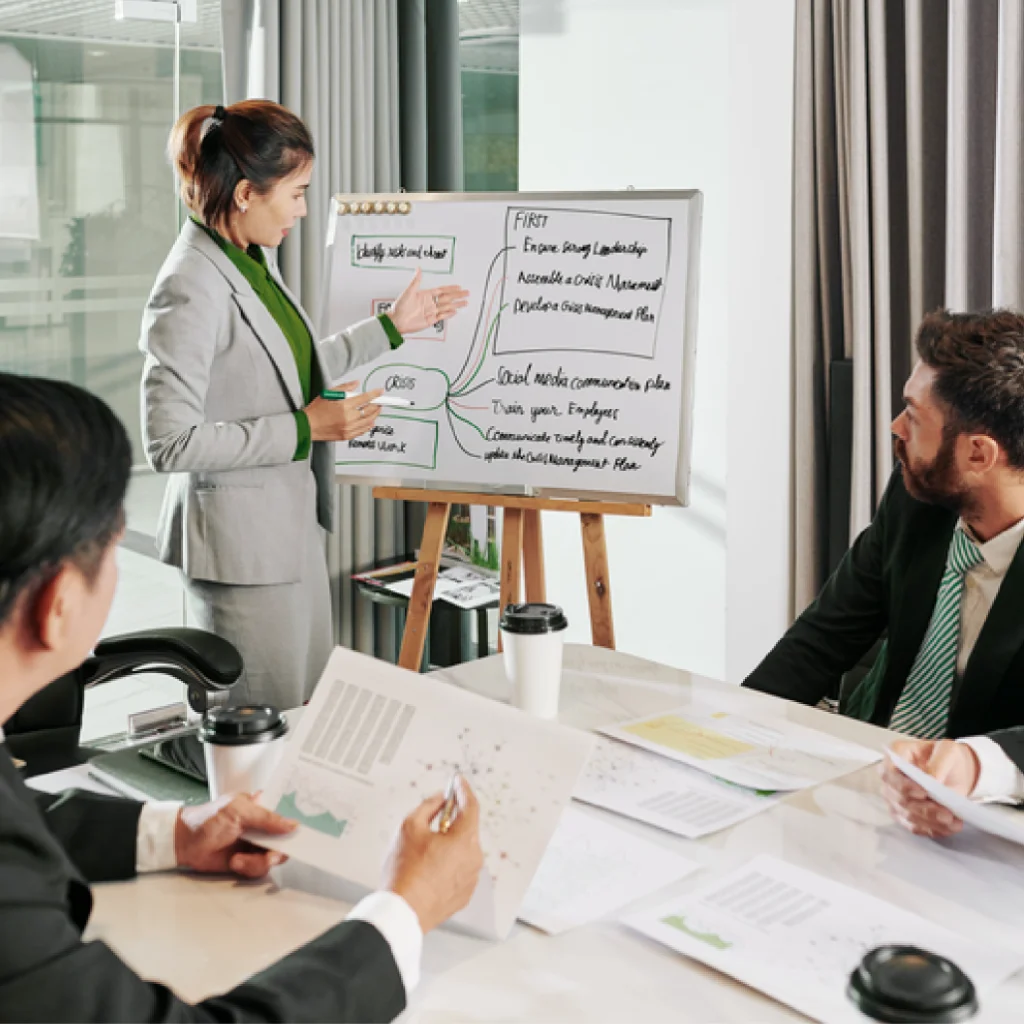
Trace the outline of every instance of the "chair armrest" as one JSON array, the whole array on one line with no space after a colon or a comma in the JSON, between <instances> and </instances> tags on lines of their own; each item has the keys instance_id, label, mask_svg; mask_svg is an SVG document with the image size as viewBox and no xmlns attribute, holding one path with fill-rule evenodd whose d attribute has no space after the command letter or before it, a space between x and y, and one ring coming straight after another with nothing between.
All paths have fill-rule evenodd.
<instances>
[{"instance_id":1,"label":"chair armrest","mask_svg":"<svg viewBox=\"0 0 1024 1024\"><path fill-rule=\"evenodd\" d=\"M242 659L236 648L223 638L199 629L180 627L168 627L120 635L101 640L84 668L87 686L141 670L143 665L158 668L176 667L185 670L191 678L202 677L208 689L225 689L237 681L243 670Z\"/></svg>"}]
</instances>

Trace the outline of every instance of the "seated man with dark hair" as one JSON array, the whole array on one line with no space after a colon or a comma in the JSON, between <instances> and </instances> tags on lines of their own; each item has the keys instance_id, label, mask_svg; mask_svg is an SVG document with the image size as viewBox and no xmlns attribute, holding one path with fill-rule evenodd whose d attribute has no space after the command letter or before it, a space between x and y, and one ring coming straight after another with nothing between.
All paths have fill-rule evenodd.
<instances>
[{"instance_id":1,"label":"seated man with dark hair","mask_svg":"<svg viewBox=\"0 0 1024 1024\"><path fill-rule=\"evenodd\" d=\"M282 834L295 826L244 797L186 810L79 793L54 797L35 796L26 788L4 746L0 730L0 1020L151 1021L297 1020L384 1021L399 1014L418 978L422 936L468 903L482 866L476 801L468 787L462 790L462 811L447 834L434 833L429 825L443 804L443 796L427 800L406 820L385 873L384 889L360 902L345 921L226 994L190 1007L164 987L138 978L103 942L81 942L92 903L87 881L127 879L140 870L183 868L261 877L283 857L249 845L239 838L247 828ZM95 644L109 611L117 577L115 550L123 526L123 502L130 471L130 447L124 428L105 404L72 385L0 374L0 723L5 722L34 694L81 663Z\"/></svg>"},{"instance_id":2,"label":"seated man with dark hair","mask_svg":"<svg viewBox=\"0 0 1024 1024\"><path fill-rule=\"evenodd\" d=\"M1008 311L956 315L943 311L926 316L915 339L919 360L903 391L906 407L891 424L898 464L871 525L858 537L817 598L746 680L746 686L811 705L838 692L840 679L884 634L886 640L871 670L840 708L843 713L923 739L974 736L1024 724L1024 503L1024 316ZM976 752L995 772L1008 761L998 743L977 741Z\"/></svg>"}]
</instances>

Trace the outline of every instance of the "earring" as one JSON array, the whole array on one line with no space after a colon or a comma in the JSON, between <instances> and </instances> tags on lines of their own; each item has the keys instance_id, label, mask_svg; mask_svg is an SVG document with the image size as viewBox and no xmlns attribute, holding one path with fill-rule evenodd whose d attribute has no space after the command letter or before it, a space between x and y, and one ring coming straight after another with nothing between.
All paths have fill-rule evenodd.
<instances>
[{"instance_id":1,"label":"earring","mask_svg":"<svg viewBox=\"0 0 1024 1024\"><path fill-rule=\"evenodd\" d=\"M244 214L247 212L247 205L245 204L239 204L239 208L241 213Z\"/></svg>"}]
</instances>

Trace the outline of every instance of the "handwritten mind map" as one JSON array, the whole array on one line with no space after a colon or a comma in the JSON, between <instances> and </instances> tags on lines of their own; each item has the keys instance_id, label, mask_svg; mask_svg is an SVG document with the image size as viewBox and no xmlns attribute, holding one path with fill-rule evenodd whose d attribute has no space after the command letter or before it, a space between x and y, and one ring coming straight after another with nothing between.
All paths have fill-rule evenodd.
<instances>
[{"instance_id":1,"label":"handwritten mind map","mask_svg":"<svg viewBox=\"0 0 1024 1024\"><path fill-rule=\"evenodd\" d=\"M535 201L527 196L485 201L411 201L408 215L348 214L336 217L329 261L328 332L388 310L414 269L422 269L426 286L454 281L471 291L470 307L451 320L434 325L363 368L362 386L410 401L409 407L384 411L370 434L339 445L335 459L341 473L467 483L650 495L667 501L684 500L688 466L699 193L670 193L671 198Z\"/></svg>"}]
</instances>

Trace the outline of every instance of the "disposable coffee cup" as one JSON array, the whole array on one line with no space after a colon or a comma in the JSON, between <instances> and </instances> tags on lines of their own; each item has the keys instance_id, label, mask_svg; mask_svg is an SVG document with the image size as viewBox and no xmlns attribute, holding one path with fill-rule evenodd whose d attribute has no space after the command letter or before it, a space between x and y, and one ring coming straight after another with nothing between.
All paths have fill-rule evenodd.
<instances>
[{"instance_id":1,"label":"disposable coffee cup","mask_svg":"<svg viewBox=\"0 0 1024 1024\"><path fill-rule=\"evenodd\" d=\"M215 707L204 714L198 733L204 747L206 769L211 798L216 799L222 796L261 791L265 788L277 765L284 747L288 728L286 720L276 708L264 705L249 705L231 708Z\"/></svg>"},{"instance_id":2,"label":"disposable coffee cup","mask_svg":"<svg viewBox=\"0 0 1024 1024\"><path fill-rule=\"evenodd\" d=\"M507 604L500 621L505 671L511 686L511 701L513 705L537 717L554 720L558 714L564 637L567 621L562 609L556 605L541 603Z\"/></svg>"}]
</instances>

